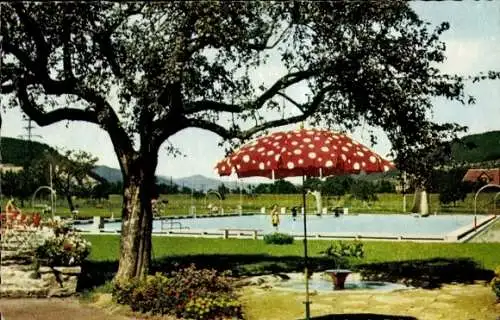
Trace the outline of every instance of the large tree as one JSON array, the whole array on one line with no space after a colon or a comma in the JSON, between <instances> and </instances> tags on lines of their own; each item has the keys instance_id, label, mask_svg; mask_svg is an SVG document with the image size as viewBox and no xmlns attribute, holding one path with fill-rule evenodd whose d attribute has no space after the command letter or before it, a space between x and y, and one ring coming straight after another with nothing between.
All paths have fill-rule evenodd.
<instances>
[{"instance_id":1,"label":"large tree","mask_svg":"<svg viewBox=\"0 0 500 320\"><path fill-rule=\"evenodd\" d=\"M432 106L430 97L440 96L461 101L466 100L461 78L441 74L436 65L444 60L445 45L438 38L449 26L445 22L432 31L404 1L240 2L177 2L162 3L60 2L56 3L15 2L1 5L2 65L1 79L2 99L18 106L41 127L62 121L83 121L95 124L108 133L121 168L124 184L123 192L121 254L117 279L141 276L147 272L151 255L152 212L150 202L159 149L166 140L179 131L192 127L208 130L235 144L270 128L307 120L312 124L350 130L361 124L382 128L387 134L397 154L404 153L409 145L423 146L428 136L443 129L452 134L456 126L437 128L425 114ZM282 66L283 74L273 74L263 67L275 56ZM257 70L274 80L270 85L256 85L252 79ZM309 93L300 98L292 93L302 85Z\"/></svg>"}]
</instances>

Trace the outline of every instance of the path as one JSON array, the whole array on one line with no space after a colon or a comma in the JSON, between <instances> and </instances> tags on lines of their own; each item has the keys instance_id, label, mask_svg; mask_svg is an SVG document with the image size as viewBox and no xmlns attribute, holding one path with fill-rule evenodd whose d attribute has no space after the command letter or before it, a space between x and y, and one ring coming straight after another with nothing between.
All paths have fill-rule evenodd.
<instances>
[{"instance_id":1,"label":"path","mask_svg":"<svg viewBox=\"0 0 500 320\"><path fill-rule=\"evenodd\" d=\"M45 299L6 299L4 298L0 300L0 308L5 320L50 320L54 319L89 320L130 320L134 318L111 314L102 309L97 308L81 303L75 298L71 298L59 299L55 298Z\"/></svg>"}]
</instances>

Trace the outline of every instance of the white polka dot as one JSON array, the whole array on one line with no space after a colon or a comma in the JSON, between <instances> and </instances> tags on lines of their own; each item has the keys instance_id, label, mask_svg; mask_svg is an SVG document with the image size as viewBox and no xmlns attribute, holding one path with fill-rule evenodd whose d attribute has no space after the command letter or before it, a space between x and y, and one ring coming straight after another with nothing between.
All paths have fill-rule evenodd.
<instances>
[{"instance_id":1,"label":"white polka dot","mask_svg":"<svg viewBox=\"0 0 500 320\"><path fill-rule=\"evenodd\" d=\"M291 152L287 152L287 156L288 154L289 156L293 154Z\"/></svg>"},{"instance_id":2,"label":"white polka dot","mask_svg":"<svg viewBox=\"0 0 500 320\"><path fill-rule=\"evenodd\" d=\"M287 151L287 150L284 146L281 150L281 152L283 152Z\"/></svg>"},{"instance_id":3,"label":"white polka dot","mask_svg":"<svg viewBox=\"0 0 500 320\"><path fill-rule=\"evenodd\" d=\"M259 169L264 170L265 169L265 165L262 161L260 164L259 162Z\"/></svg>"},{"instance_id":4,"label":"white polka dot","mask_svg":"<svg viewBox=\"0 0 500 320\"><path fill-rule=\"evenodd\" d=\"M325 164L326 167L332 167L333 166L333 162L331 160L327 160Z\"/></svg>"},{"instance_id":5,"label":"white polka dot","mask_svg":"<svg viewBox=\"0 0 500 320\"><path fill-rule=\"evenodd\" d=\"M314 144L310 144L307 146L311 149L315 148L314 147Z\"/></svg>"},{"instance_id":6,"label":"white polka dot","mask_svg":"<svg viewBox=\"0 0 500 320\"><path fill-rule=\"evenodd\" d=\"M315 141L319 141L320 139L320 137L316 136L314 138Z\"/></svg>"},{"instance_id":7,"label":"white polka dot","mask_svg":"<svg viewBox=\"0 0 500 320\"><path fill-rule=\"evenodd\" d=\"M334 139L338 139L340 138L336 135L333 135L332 138Z\"/></svg>"},{"instance_id":8,"label":"white polka dot","mask_svg":"<svg viewBox=\"0 0 500 320\"><path fill-rule=\"evenodd\" d=\"M287 134L286 136L287 138L291 138L293 136L291 134Z\"/></svg>"},{"instance_id":9,"label":"white polka dot","mask_svg":"<svg viewBox=\"0 0 500 320\"><path fill-rule=\"evenodd\" d=\"M236 166L237 169L240 169L241 167L240 163L239 165L238 163Z\"/></svg>"},{"instance_id":10,"label":"white polka dot","mask_svg":"<svg viewBox=\"0 0 500 320\"><path fill-rule=\"evenodd\" d=\"M294 146L295 146L299 144L297 140L296 142L295 140L290 143Z\"/></svg>"},{"instance_id":11,"label":"white polka dot","mask_svg":"<svg viewBox=\"0 0 500 320\"><path fill-rule=\"evenodd\" d=\"M274 142L273 145L274 146L276 147L277 146L281 143L279 142Z\"/></svg>"},{"instance_id":12,"label":"white polka dot","mask_svg":"<svg viewBox=\"0 0 500 320\"><path fill-rule=\"evenodd\" d=\"M300 145L300 149L301 147L302 149L306 147L304 145Z\"/></svg>"},{"instance_id":13,"label":"white polka dot","mask_svg":"<svg viewBox=\"0 0 500 320\"><path fill-rule=\"evenodd\" d=\"M272 165L271 164L271 161L267 161L266 164L268 166Z\"/></svg>"},{"instance_id":14,"label":"white polka dot","mask_svg":"<svg viewBox=\"0 0 500 320\"><path fill-rule=\"evenodd\" d=\"M347 158L345 154L341 154L341 157L344 162Z\"/></svg>"},{"instance_id":15,"label":"white polka dot","mask_svg":"<svg viewBox=\"0 0 500 320\"><path fill-rule=\"evenodd\" d=\"M296 149L292 152L297 155L298 155L302 154L302 150L300 149Z\"/></svg>"},{"instance_id":16,"label":"white polka dot","mask_svg":"<svg viewBox=\"0 0 500 320\"><path fill-rule=\"evenodd\" d=\"M384 165L383 169L384 167L384 171L388 171L389 169L390 168L386 165Z\"/></svg>"},{"instance_id":17,"label":"white polka dot","mask_svg":"<svg viewBox=\"0 0 500 320\"><path fill-rule=\"evenodd\" d=\"M304 162L304 160L303 159L299 159L298 162L299 164L303 164Z\"/></svg>"},{"instance_id":18,"label":"white polka dot","mask_svg":"<svg viewBox=\"0 0 500 320\"><path fill-rule=\"evenodd\" d=\"M364 153L360 151L359 152L358 150L357 155L361 157L364 156Z\"/></svg>"},{"instance_id":19,"label":"white polka dot","mask_svg":"<svg viewBox=\"0 0 500 320\"><path fill-rule=\"evenodd\" d=\"M349 147L352 147L352 143L349 142L345 144Z\"/></svg>"},{"instance_id":20,"label":"white polka dot","mask_svg":"<svg viewBox=\"0 0 500 320\"><path fill-rule=\"evenodd\" d=\"M366 152L370 150L369 149L365 147L363 147L362 150Z\"/></svg>"},{"instance_id":21,"label":"white polka dot","mask_svg":"<svg viewBox=\"0 0 500 320\"><path fill-rule=\"evenodd\" d=\"M360 168L360 164L356 162L357 163L354 163L353 167L355 170L359 170Z\"/></svg>"},{"instance_id":22,"label":"white polka dot","mask_svg":"<svg viewBox=\"0 0 500 320\"><path fill-rule=\"evenodd\" d=\"M350 151L348 150L350 149L345 146L344 145L341 149L345 152Z\"/></svg>"},{"instance_id":23,"label":"white polka dot","mask_svg":"<svg viewBox=\"0 0 500 320\"><path fill-rule=\"evenodd\" d=\"M251 147L250 149L249 147L249 151L254 151L255 149L255 147Z\"/></svg>"},{"instance_id":24,"label":"white polka dot","mask_svg":"<svg viewBox=\"0 0 500 320\"><path fill-rule=\"evenodd\" d=\"M276 155L275 156L275 161L279 161L280 157L280 155L278 154Z\"/></svg>"},{"instance_id":25,"label":"white polka dot","mask_svg":"<svg viewBox=\"0 0 500 320\"><path fill-rule=\"evenodd\" d=\"M301 137L302 136L299 132L298 134L297 132L296 137Z\"/></svg>"},{"instance_id":26,"label":"white polka dot","mask_svg":"<svg viewBox=\"0 0 500 320\"><path fill-rule=\"evenodd\" d=\"M374 157L373 155L369 157L369 161L372 163L376 163L376 159L377 161L376 157Z\"/></svg>"},{"instance_id":27,"label":"white polka dot","mask_svg":"<svg viewBox=\"0 0 500 320\"><path fill-rule=\"evenodd\" d=\"M312 141L310 138L305 138L304 137L303 142L308 143Z\"/></svg>"},{"instance_id":28,"label":"white polka dot","mask_svg":"<svg viewBox=\"0 0 500 320\"><path fill-rule=\"evenodd\" d=\"M265 143L267 143L269 140L267 138L262 141Z\"/></svg>"},{"instance_id":29,"label":"white polka dot","mask_svg":"<svg viewBox=\"0 0 500 320\"><path fill-rule=\"evenodd\" d=\"M339 149L338 148L338 147L334 145L333 148L335 150Z\"/></svg>"},{"instance_id":30,"label":"white polka dot","mask_svg":"<svg viewBox=\"0 0 500 320\"><path fill-rule=\"evenodd\" d=\"M273 150L269 150L267 153L267 156L271 156L275 153L274 152Z\"/></svg>"},{"instance_id":31,"label":"white polka dot","mask_svg":"<svg viewBox=\"0 0 500 320\"><path fill-rule=\"evenodd\" d=\"M316 158L316 153L314 152L310 152L308 155L309 158L312 159Z\"/></svg>"},{"instance_id":32,"label":"white polka dot","mask_svg":"<svg viewBox=\"0 0 500 320\"><path fill-rule=\"evenodd\" d=\"M250 156L248 155L244 155L243 157L243 161L246 163L248 163L250 160Z\"/></svg>"},{"instance_id":33,"label":"white polka dot","mask_svg":"<svg viewBox=\"0 0 500 320\"><path fill-rule=\"evenodd\" d=\"M283 138L283 136L281 135L279 135L275 137L275 140L279 140Z\"/></svg>"},{"instance_id":34,"label":"white polka dot","mask_svg":"<svg viewBox=\"0 0 500 320\"><path fill-rule=\"evenodd\" d=\"M287 166L289 169L293 169L295 167L293 162L289 162L288 161Z\"/></svg>"},{"instance_id":35,"label":"white polka dot","mask_svg":"<svg viewBox=\"0 0 500 320\"><path fill-rule=\"evenodd\" d=\"M350 164L351 163L351 159L349 159L346 161Z\"/></svg>"},{"instance_id":36,"label":"white polka dot","mask_svg":"<svg viewBox=\"0 0 500 320\"><path fill-rule=\"evenodd\" d=\"M252 160L252 164L256 164L256 161L254 160Z\"/></svg>"},{"instance_id":37,"label":"white polka dot","mask_svg":"<svg viewBox=\"0 0 500 320\"><path fill-rule=\"evenodd\" d=\"M263 152L265 149L265 147L261 147L257 149L257 152Z\"/></svg>"},{"instance_id":38,"label":"white polka dot","mask_svg":"<svg viewBox=\"0 0 500 320\"><path fill-rule=\"evenodd\" d=\"M362 163L362 167L366 167L366 162L363 161Z\"/></svg>"},{"instance_id":39,"label":"white polka dot","mask_svg":"<svg viewBox=\"0 0 500 320\"><path fill-rule=\"evenodd\" d=\"M317 160L320 162L324 161L323 160L320 156Z\"/></svg>"},{"instance_id":40,"label":"white polka dot","mask_svg":"<svg viewBox=\"0 0 500 320\"><path fill-rule=\"evenodd\" d=\"M224 171L225 171L226 167L224 166L222 166L221 170Z\"/></svg>"},{"instance_id":41,"label":"white polka dot","mask_svg":"<svg viewBox=\"0 0 500 320\"><path fill-rule=\"evenodd\" d=\"M322 148L321 146L321 151L326 152L330 151L329 150L329 148L325 146L323 146Z\"/></svg>"},{"instance_id":42,"label":"white polka dot","mask_svg":"<svg viewBox=\"0 0 500 320\"><path fill-rule=\"evenodd\" d=\"M264 152L263 152L259 155L264 156L267 154Z\"/></svg>"}]
</instances>

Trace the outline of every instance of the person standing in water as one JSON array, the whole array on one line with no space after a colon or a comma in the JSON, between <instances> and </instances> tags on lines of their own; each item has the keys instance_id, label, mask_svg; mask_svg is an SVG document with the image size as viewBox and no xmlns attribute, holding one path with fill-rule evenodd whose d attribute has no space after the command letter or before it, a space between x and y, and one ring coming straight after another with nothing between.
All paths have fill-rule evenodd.
<instances>
[{"instance_id":1,"label":"person standing in water","mask_svg":"<svg viewBox=\"0 0 500 320\"><path fill-rule=\"evenodd\" d=\"M278 205L276 204L272 207L271 214L271 221L274 228L278 231L278 228L280 221L278 209Z\"/></svg>"},{"instance_id":2,"label":"person standing in water","mask_svg":"<svg viewBox=\"0 0 500 320\"><path fill-rule=\"evenodd\" d=\"M297 213L297 207L292 207L291 212L293 220L294 221L296 221Z\"/></svg>"}]
</instances>

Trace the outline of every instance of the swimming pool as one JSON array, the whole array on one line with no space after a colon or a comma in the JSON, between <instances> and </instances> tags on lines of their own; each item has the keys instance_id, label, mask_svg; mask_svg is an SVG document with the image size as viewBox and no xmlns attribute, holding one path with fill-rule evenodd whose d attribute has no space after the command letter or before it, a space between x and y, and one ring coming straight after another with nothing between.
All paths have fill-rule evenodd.
<instances>
[{"instance_id":1,"label":"swimming pool","mask_svg":"<svg viewBox=\"0 0 500 320\"><path fill-rule=\"evenodd\" d=\"M320 216L307 216L308 237L339 237L354 238L358 237L369 238L417 238L445 240L446 235L457 233L457 230L469 230L474 218L469 215L435 215L424 218L413 216L409 214L360 214L358 215L341 215L337 217L332 215ZM271 233L275 231L271 224L270 215L255 215L220 217L194 218L182 219L155 220L153 224L153 232L159 233L182 234L196 233L207 234L221 234L222 229L258 230L259 235ZM294 219L289 215L281 215L278 232L287 233L299 237L303 235L303 221L301 216ZM104 224L104 231L111 232L121 231L121 222L112 222ZM81 225L77 228L84 231L91 231L94 225ZM482 223L487 217L483 216L478 222Z\"/></svg>"}]
</instances>

